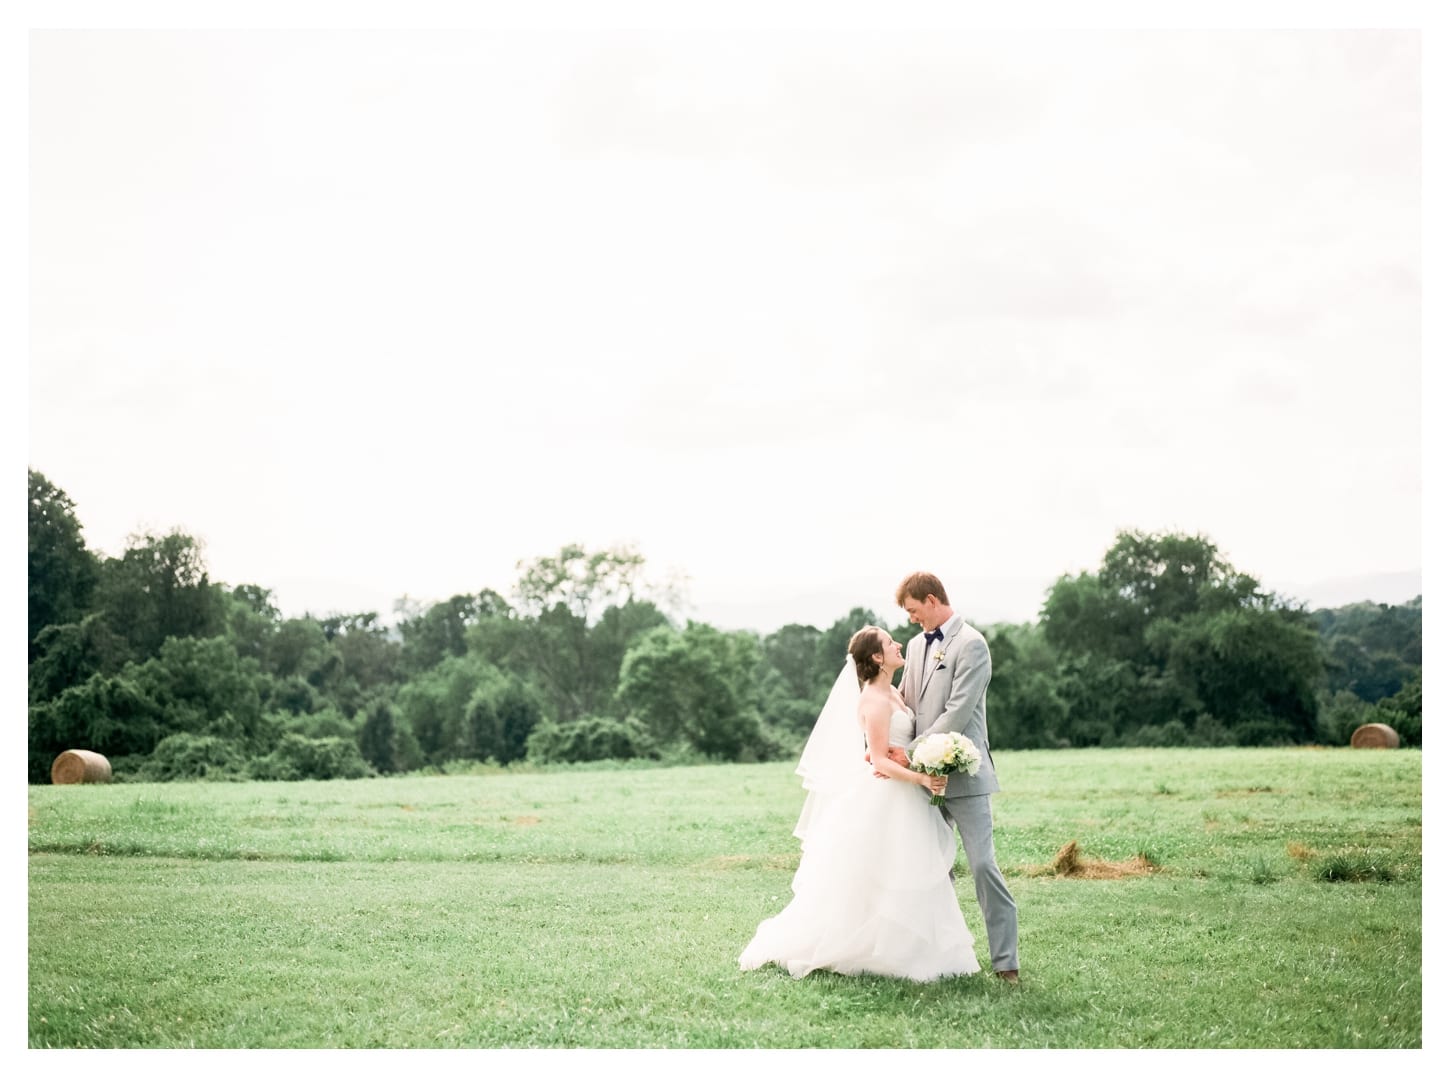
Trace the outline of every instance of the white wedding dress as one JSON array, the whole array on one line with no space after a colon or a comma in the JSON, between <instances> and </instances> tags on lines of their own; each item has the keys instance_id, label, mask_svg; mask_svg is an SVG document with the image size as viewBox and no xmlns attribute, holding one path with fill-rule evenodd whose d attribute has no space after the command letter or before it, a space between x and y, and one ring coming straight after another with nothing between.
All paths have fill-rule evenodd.
<instances>
[{"instance_id":1,"label":"white wedding dress","mask_svg":"<svg viewBox=\"0 0 1450 1077\"><path fill-rule=\"evenodd\" d=\"M762 922L738 961L744 971L775 962L797 979L818 968L845 974L871 973L923 982L980 970L949 872L957 850L953 832L922 787L902 781L876 778L863 750L859 772L803 814L802 858L792 883L794 898L780 914ZM896 711L890 720L890 744L905 747L912 740L913 718L909 711Z\"/></svg>"}]
</instances>

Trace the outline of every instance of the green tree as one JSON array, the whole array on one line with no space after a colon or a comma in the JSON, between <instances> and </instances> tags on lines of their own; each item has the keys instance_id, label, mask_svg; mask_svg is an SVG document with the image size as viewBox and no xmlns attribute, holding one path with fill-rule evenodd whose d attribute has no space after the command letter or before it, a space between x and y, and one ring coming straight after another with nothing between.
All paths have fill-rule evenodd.
<instances>
[{"instance_id":1,"label":"green tree","mask_svg":"<svg viewBox=\"0 0 1450 1077\"><path fill-rule=\"evenodd\" d=\"M401 683L401 643L389 637L387 629L379 623L376 612L325 617L320 623L327 641L341 662L340 674L334 686L334 697L345 713L354 714L363 704L364 700L382 688Z\"/></svg>"},{"instance_id":2,"label":"green tree","mask_svg":"<svg viewBox=\"0 0 1450 1077\"><path fill-rule=\"evenodd\" d=\"M1039 625L1003 625L988 626L984 631L992 658L992 673L988 703L988 721L992 743L1017 748L1054 748L1070 746L1067 728L1068 706L1061 694L1058 656L1045 639Z\"/></svg>"},{"instance_id":3,"label":"green tree","mask_svg":"<svg viewBox=\"0 0 1450 1077\"><path fill-rule=\"evenodd\" d=\"M647 631L669 625L668 618L652 601L629 599L622 604L606 607L587 633L587 678L593 687L586 704L595 709L594 713L618 715L613 705L619 672L625 655L634 642Z\"/></svg>"},{"instance_id":4,"label":"green tree","mask_svg":"<svg viewBox=\"0 0 1450 1077\"><path fill-rule=\"evenodd\" d=\"M401 663L403 670L409 675L432 668L449 656L458 657L468 652L470 631L484 620L505 616L510 612L508 603L495 592L486 589L476 594L460 594L414 611L399 621L398 628L402 638Z\"/></svg>"},{"instance_id":5,"label":"green tree","mask_svg":"<svg viewBox=\"0 0 1450 1077\"><path fill-rule=\"evenodd\" d=\"M1144 658L1143 636L1147 621L1142 611L1133 604L1130 596L1114 591L1098 575L1083 573L1075 577L1061 576L1049 591L1042 612L1041 623L1047 642L1060 652L1094 655L1105 659L1137 663Z\"/></svg>"},{"instance_id":6,"label":"green tree","mask_svg":"<svg viewBox=\"0 0 1450 1077\"><path fill-rule=\"evenodd\" d=\"M156 655L168 638L203 638L221 634L226 609L220 589L209 580L199 541L175 529L166 535L146 533L131 535L122 557L104 561L96 594L96 608L103 612L113 633L125 643L130 658L141 661Z\"/></svg>"},{"instance_id":7,"label":"green tree","mask_svg":"<svg viewBox=\"0 0 1450 1077\"><path fill-rule=\"evenodd\" d=\"M28 633L31 661L37 656L36 639L47 626L79 622L88 610L99 572L98 558L85 546L73 501L39 472L28 470Z\"/></svg>"},{"instance_id":8,"label":"green tree","mask_svg":"<svg viewBox=\"0 0 1450 1077\"><path fill-rule=\"evenodd\" d=\"M168 638L155 658L125 666L117 675L94 674L48 701L31 707L29 724L31 781L44 781L55 754L70 748L87 748L113 758L150 755L163 739L177 732L229 741L246 754L266 750L273 730L262 719L262 692L266 682L253 659L241 658L227 640L217 637L208 639Z\"/></svg>"},{"instance_id":9,"label":"green tree","mask_svg":"<svg viewBox=\"0 0 1450 1077\"><path fill-rule=\"evenodd\" d=\"M403 685L398 694L398 708L405 725L416 741L426 764L436 766L452 759L481 758L474 737L475 730L469 723L469 708L480 688L499 689L507 677L503 672L472 655L448 657Z\"/></svg>"},{"instance_id":10,"label":"green tree","mask_svg":"<svg viewBox=\"0 0 1450 1077\"><path fill-rule=\"evenodd\" d=\"M852 636L861 628L870 625L886 628L885 622L868 608L856 607L822 632L819 641L818 676L827 689L835 681L847 657L847 647Z\"/></svg>"},{"instance_id":11,"label":"green tree","mask_svg":"<svg viewBox=\"0 0 1450 1077\"><path fill-rule=\"evenodd\" d=\"M268 651L282 617L273 600L274 596L270 590L254 584L244 584L228 589L224 587L219 588L221 633L229 640L239 655L257 660L265 669L268 662Z\"/></svg>"},{"instance_id":12,"label":"green tree","mask_svg":"<svg viewBox=\"0 0 1450 1077\"><path fill-rule=\"evenodd\" d=\"M1062 659L1052 690L1066 707L1066 721L1058 726L1059 738L1074 747L1115 745L1119 732L1129 727L1153 723L1133 706L1144 678L1127 662L1069 654Z\"/></svg>"},{"instance_id":13,"label":"green tree","mask_svg":"<svg viewBox=\"0 0 1450 1077\"><path fill-rule=\"evenodd\" d=\"M1403 685L1414 679L1422 665L1422 599L1418 597L1409 603L1399 606L1363 602L1332 609L1316 610L1312 616L1324 644L1327 656L1326 687L1331 694L1346 689L1369 703L1396 694Z\"/></svg>"},{"instance_id":14,"label":"green tree","mask_svg":"<svg viewBox=\"0 0 1450 1077\"><path fill-rule=\"evenodd\" d=\"M229 641L223 638L197 639L174 637L166 640L156 658L127 669L138 690L155 705L160 725L165 732L186 732L220 737L241 743L250 748L261 748L268 735L262 721L262 695L267 683L254 660L239 656Z\"/></svg>"},{"instance_id":15,"label":"green tree","mask_svg":"<svg viewBox=\"0 0 1450 1077\"><path fill-rule=\"evenodd\" d=\"M1389 726L1397 732L1404 747L1420 747L1422 743L1422 679L1418 670L1415 675L1405 683L1396 694L1377 701L1364 717L1364 721L1381 723Z\"/></svg>"},{"instance_id":16,"label":"green tree","mask_svg":"<svg viewBox=\"0 0 1450 1077\"><path fill-rule=\"evenodd\" d=\"M802 746L818 715L825 699L825 693L818 698L800 698L793 695L789 685L778 670L767 666L763 670L760 683L760 710L763 722L770 728L776 730L785 743Z\"/></svg>"},{"instance_id":17,"label":"green tree","mask_svg":"<svg viewBox=\"0 0 1450 1077\"><path fill-rule=\"evenodd\" d=\"M606 606L630 602L643 587L644 558L632 547L622 546L591 552L576 543L564 546L557 555L517 562L519 576L515 586L516 596L525 612L537 615L561 605L583 623L590 624Z\"/></svg>"},{"instance_id":18,"label":"green tree","mask_svg":"<svg viewBox=\"0 0 1450 1077\"><path fill-rule=\"evenodd\" d=\"M764 721L794 741L803 744L840 669L841 662L828 662L823 652L823 632L812 625L788 624L760 640L763 663L760 687L761 710Z\"/></svg>"},{"instance_id":19,"label":"green tree","mask_svg":"<svg viewBox=\"0 0 1450 1077\"><path fill-rule=\"evenodd\" d=\"M761 661L758 638L747 632L725 633L705 624L690 622L683 631L661 626L642 635L626 655L620 675L618 693L630 716L637 718L659 743L683 742L710 757L732 760L773 755L774 749L764 736L758 706L758 683Z\"/></svg>"},{"instance_id":20,"label":"green tree","mask_svg":"<svg viewBox=\"0 0 1450 1077\"><path fill-rule=\"evenodd\" d=\"M1198 712L1224 719L1241 744L1302 743L1314 740L1317 722L1316 688L1324 671L1318 638L1305 611L1256 603L1234 608L1155 622L1149 631L1150 645L1161 658L1165 672L1202 705Z\"/></svg>"},{"instance_id":21,"label":"green tree","mask_svg":"<svg viewBox=\"0 0 1450 1077\"><path fill-rule=\"evenodd\" d=\"M415 739L405 725L397 707L388 699L375 699L365 707L363 723L358 738L360 752L364 759L381 774L402 773L422 765L422 753Z\"/></svg>"},{"instance_id":22,"label":"green tree","mask_svg":"<svg viewBox=\"0 0 1450 1077\"><path fill-rule=\"evenodd\" d=\"M643 557L627 546L592 552L571 544L556 555L518 563L519 577L514 589L519 611L513 619L488 618L471 634L475 649L534 684L552 721L567 723L586 715L619 716L615 694L622 657L635 639L649 629L668 623L667 615L646 595L659 590L643 582Z\"/></svg>"},{"instance_id":23,"label":"green tree","mask_svg":"<svg viewBox=\"0 0 1450 1077\"><path fill-rule=\"evenodd\" d=\"M1211 613L1240 606L1255 599L1259 590L1257 581L1239 572L1218 556L1217 548L1203 536L1171 533L1150 534L1137 531L1123 531L1105 556L1100 577L1105 588L1126 598L1140 614L1143 623L1176 619L1198 612Z\"/></svg>"},{"instance_id":24,"label":"green tree","mask_svg":"<svg viewBox=\"0 0 1450 1077\"><path fill-rule=\"evenodd\" d=\"M461 750L462 757L484 760L490 758L505 764L526 756L528 739L541 717L540 705L534 692L516 677L505 672L482 682L474 691L465 707L464 720L465 740Z\"/></svg>"},{"instance_id":25,"label":"green tree","mask_svg":"<svg viewBox=\"0 0 1450 1077\"><path fill-rule=\"evenodd\" d=\"M92 612L76 623L52 624L41 630L32 642L32 659L29 666L28 688L30 701L38 702L56 697L67 688L80 684L95 673L115 673L124 665L125 655L124 646L109 629L102 614Z\"/></svg>"},{"instance_id":26,"label":"green tree","mask_svg":"<svg viewBox=\"0 0 1450 1077\"><path fill-rule=\"evenodd\" d=\"M634 640L647 630L669 622L665 614L643 595L652 589L643 584L643 558L629 546L591 552L578 545L568 545L555 556L519 562L515 596L524 615L510 649L509 665L538 686L552 720L566 724L585 715L618 716L616 691L622 658Z\"/></svg>"},{"instance_id":27,"label":"green tree","mask_svg":"<svg viewBox=\"0 0 1450 1077\"><path fill-rule=\"evenodd\" d=\"M67 689L53 700L31 706L29 712L29 778L31 782L47 782L53 758L65 750L79 748L97 751L115 761L118 757L148 754L168 731L162 724L160 709L128 676L94 674L85 681Z\"/></svg>"},{"instance_id":28,"label":"green tree","mask_svg":"<svg viewBox=\"0 0 1450 1077\"><path fill-rule=\"evenodd\" d=\"M1306 611L1262 590L1255 579L1232 568L1204 536L1120 532L1098 573L1059 578L1047 595L1042 616L1044 639L1063 656L1056 693L1068 704L1067 739L1074 744L1110 744L1125 736L1141 743L1163 741L1165 734L1143 734L1143 729L1177 722L1185 737L1216 736L1215 727L1227 727L1240 744L1311 740L1316 733L1316 692L1323 670L1318 644Z\"/></svg>"},{"instance_id":29,"label":"green tree","mask_svg":"<svg viewBox=\"0 0 1450 1077\"><path fill-rule=\"evenodd\" d=\"M765 637L760 645L766 666L779 676L782 688L789 698L801 700L823 700L840 668L836 662L833 668L826 668L822 653L822 632L812 625L788 624Z\"/></svg>"},{"instance_id":30,"label":"green tree","mask_svg":"<svg viewBox=\"0 0 1450 1077\"><path fill-rule=\"evenodd\" d=\"M763 638L759 645L763 663L759 681L759 704L763 719L789 751L797 750L814 723L826 698L846 659L847 644L854 633L869 623L885 628L884 620L868 608L856 607L823 631L811 625L789 624ZM896 629L886 628L903 645L920 632L919 626L905 623Z\"/></svg>"}]
</instances>

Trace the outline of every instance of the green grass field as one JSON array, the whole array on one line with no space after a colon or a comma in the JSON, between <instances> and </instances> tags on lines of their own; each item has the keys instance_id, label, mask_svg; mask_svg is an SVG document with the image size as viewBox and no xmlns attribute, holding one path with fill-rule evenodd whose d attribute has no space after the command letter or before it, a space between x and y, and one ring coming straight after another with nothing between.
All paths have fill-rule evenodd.
<instances>
[{"instance_id":1,"label":"green grass field","mask_svg":"<svg viewBox=\"0 0 1450 1077\"><path fill-rule=\"evenodd\" d=\"M567 769L339 782L32 787L29 798L29 1043L31 1047L862 1048L1421 1047L1421 756L1418 751L1163 749L996 753L1005 792L995 798L998 855L1020 909L1022 981L1016 988L980 974L926 985L816 973L799 982L773 968L742 974L735 960L759 922L785 905L799 850L790 833L803 797L790 763L666 769ZM1143 853L1158 866L1151 875L1093 882L1037 873L1071 839L1090 857L1117 862ZM967 877L957 887L984 966L987 942Z\"/></svg>"}]
</instances>

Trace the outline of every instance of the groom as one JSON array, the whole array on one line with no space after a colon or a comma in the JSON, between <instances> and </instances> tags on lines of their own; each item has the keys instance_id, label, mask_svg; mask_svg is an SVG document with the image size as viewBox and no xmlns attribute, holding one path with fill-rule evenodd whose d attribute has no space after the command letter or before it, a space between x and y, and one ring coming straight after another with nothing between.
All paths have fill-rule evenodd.
<instances>
[{"instance_id":1,"label":"groom","mask_svg":"<svg viewBox=\"0 0 1450 1077\"><path fill-rule=\"evenodd\" d=\"M989 746L985 704L986 690L991 677L991 658L984 637L954 613L940 579L931 574L917 572L906 577L896 589L896 602L924 632L908 641L901 692L915 716L915 734L911 749L930 734L954 731L969 737L983 752L978 774L955 773L949 777L942 813L957 826L975 883L976 896L986 924L992 966L997 976L1010 981L1018 980L1017 909L995 860L990 794L999 790ZM906 752L894 747L888 754L904 767L910 764Z\"/></svg>"}]
</instances>

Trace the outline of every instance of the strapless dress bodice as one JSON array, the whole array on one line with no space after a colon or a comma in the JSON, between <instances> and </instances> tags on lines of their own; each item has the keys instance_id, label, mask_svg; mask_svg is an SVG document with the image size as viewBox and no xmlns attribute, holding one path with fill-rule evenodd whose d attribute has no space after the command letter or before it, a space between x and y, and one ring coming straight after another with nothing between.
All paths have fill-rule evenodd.
<instances>
[{"instance_id":1,"label":"strapless dress bodice","mask_svg":"<svg viewBox=\"0 0 1450 1077\"><path fill-rule=\"evenodd\" d=\"M890 746L907 747L914 737L915 727L915 720L912 711L901 709L893 712L890 721L888 735L888 742Z\"/></svg>"}]
</instances>

